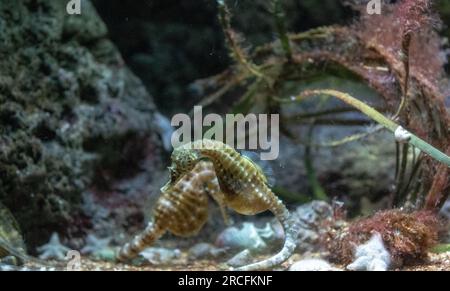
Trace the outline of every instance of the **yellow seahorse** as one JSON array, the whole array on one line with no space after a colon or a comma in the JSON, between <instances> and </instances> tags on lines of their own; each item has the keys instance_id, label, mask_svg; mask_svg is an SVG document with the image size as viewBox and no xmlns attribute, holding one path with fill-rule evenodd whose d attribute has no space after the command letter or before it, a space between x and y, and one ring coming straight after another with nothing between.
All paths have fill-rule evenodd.
<instances>
[{"instance_id":1,"label":"yellow seahorse","mask_svg":"<svg viewBox=\"0 0 450 291\"><path fill-rule=\"evenodd\" d=\"M236 270L261 270L273 268L287 260L295 250L298 231L298 226L292 218L285 206L271 190L268 185L267 179L260 167L246 157L241 155L231 147L220 142L211 140L203 139L182 146L174 150L172 154L172 164L169 168L171 175L171 180L162 189L162 195L156 206L155 220L147 228L143 233L135 237L133 241L125 245L119 253L118 259L124 260L134 257L144 248L162 235L167 230L182 236L195 234L200 230L207 218L206 194L210 195L218 202L222 210L226 206L241 214L248 215L254 215L269 210L275 215L282 225L285 232L285 242L281 251L271 258L252 264L238 268ZM206 181L210 181L210 187L198 187ZM192 204L185 202L189 200ZM201 175L202 179L198 179Z\"/></svg>"}]
</instances>

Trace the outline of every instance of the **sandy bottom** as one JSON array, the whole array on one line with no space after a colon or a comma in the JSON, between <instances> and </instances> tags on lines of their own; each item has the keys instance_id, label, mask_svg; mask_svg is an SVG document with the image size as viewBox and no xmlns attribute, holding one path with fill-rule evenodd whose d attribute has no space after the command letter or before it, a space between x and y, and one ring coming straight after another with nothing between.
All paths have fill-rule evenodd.
<instances>
[{"instance_id":1,"label":"sandy bottom","mask_svg":"<svg viewBox=\"0 0 450 291\"><path fill-rule=\"evenodd\" d=\"M169 265L152 265L150 264L138 266L109 262L95 261L88 258L81 258L81 271L218 271L227 270L226 264L215 260L210 260L188 261L184 255L179 259L174 261ZM400 269L396 269L395 271L450 271L450 252L440 254L429 254L429 260L419 265L405 267ZM61 266L55 267L43 267L33 263L28 263L25 267L33 270L66 271L68 268L59 262L49 262L49 264L58 264ZM299 254L294 256L276 270L287 270L291 264L302 258ZM336 265L335 267L344 270L344 267Z\"/></svg>"}]
</instances>

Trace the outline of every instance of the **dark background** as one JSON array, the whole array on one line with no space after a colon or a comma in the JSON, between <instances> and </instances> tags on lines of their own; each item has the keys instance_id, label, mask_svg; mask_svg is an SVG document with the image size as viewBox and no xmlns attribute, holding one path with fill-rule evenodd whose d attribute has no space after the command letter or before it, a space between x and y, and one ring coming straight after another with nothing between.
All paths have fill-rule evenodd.
<instances>
[{"instance_id":1,"label":"dark background","mask_svg":"<svg viewBox=\"0 0 450 291\"><path fill-rule=\"evenodd\" d=\"M217 19L216 2L211 0L193 0L189 1L167 0L124 1L118 0L95 0L94 4L109 29L110 37L118 47L129 66L145 84L160 110L167 114L190 108L198 101L189 86L194 80L217 74L226 68L230 61L224 44L222 31ZM351 23L354 12L337 0L285 0L284 4L286 11L289 31L297 32L324 25ZM276 38L273 20L267 9L267 1L236 0L227 2L232 10L234 27L245 36L248 48Z\"/></svg>"},{"instance_id":2,"label":"dark background","mask_svg":"<svg viewBox=\"0 0 450 291\"><path fill-rule=\"evenodd\" d=\"M194 80L207 77L218 73L227 67L229 60L223 41L223 35L217 20L216 2L211 0L192 0L188 1L168 0L148 0L142 1L122 0L94 0L95 5L109 29L110 37L118 47L130 68L139 76L153 96L159 109L166 114L183 111L191 107L199 100L188 87ZM299 32L316 27L335 24L348 24L352 22L356 13L347 4L352 1L334 0L284 0L288 29L292 32ZM248 48L275 39L273 20L267 10L267 1L234 0L228 2L233 15L233 27L245 36ZM443 36L449 36L448 24L450 23L450 1L440 0L435 3L444 23L442 32Z\"/></svg>"}]
</instances>

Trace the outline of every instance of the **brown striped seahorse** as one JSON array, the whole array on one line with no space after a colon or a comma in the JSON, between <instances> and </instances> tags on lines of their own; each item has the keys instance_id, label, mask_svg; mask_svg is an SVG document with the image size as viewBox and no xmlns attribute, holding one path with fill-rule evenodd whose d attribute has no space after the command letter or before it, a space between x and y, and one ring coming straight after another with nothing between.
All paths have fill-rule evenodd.
<instances>
[{"instance_id":1,"label":"brown striped seahorse","mask_svg":"<svg viewBox=\"0 0 450 291\"><path fill-rule=\"evenodd\" d=\"M182 146L174 150L172 154L172 164L169 168L171 175L171 179L166 186L162 188L162 195L156 206L155 221L149 225L143 233L135 237L133 241L125 245L119 253L119 259L124 260L136 256L140 251L162 235L167 230L180 235L191 235L198 232L207 219L206 193L212 195L222 208L226 206L241 214L248 215L254 215L264 211L269 210L275 215L282 225L285 232L285 242L281 251L272 257L259 262L238 268L236 270L261 270L273 268L287 260L295 250L298 233L298 226L292 218L285 206L271 190L268 185L266 177L259 166L249 159L241 155L231 147L220 142L203 139ZM218 187L207 187L201 192L193 191L192 182L199 183L196 178L200 172L206 180L211 181L213 186L218 181ZM196 203L189 208L184 208L189 200ZM192 216L187 224L182 223L190 216ZM207 189L216 189L212 191Z\"/></svg>"},{"instance_id":2,"label":"brown striped seahorse","mask_svg":"<svg viewBox=\"0 0 450 291\"><path fill-rule=\"evenodd\" d=\"M195 167L175 183L169 182L161 189L162 193L156 203L154 210L154 218L142 233L136 236L133 240L122 247L118 254L119 261L126 261L135 257L143 250L166 233L167 231L178 236L185 237L196 235L201 229L206 222L208 217L208 195L212 197L218 203L225 221L228 223L228 218L223 201L223 195L220 190L213 166L212 162L202 161L195 165Z\"/></svg>"}]
</instances>

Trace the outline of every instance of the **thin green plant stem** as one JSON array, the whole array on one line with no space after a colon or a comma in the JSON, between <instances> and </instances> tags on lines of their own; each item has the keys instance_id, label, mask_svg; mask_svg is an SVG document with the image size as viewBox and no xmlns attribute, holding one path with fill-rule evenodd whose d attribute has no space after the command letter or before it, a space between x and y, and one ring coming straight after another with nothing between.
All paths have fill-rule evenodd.
<instances>
[{"instance_id":1,"label":"thin green plant stem","mask_svg":"<svg viewBox=\"0 0 450 291\"><path fill-rule=\"evenodd\" d=\"M398 180L400 165L400 144L397 142L395 143L396 147L396 155L395 172L395 178L396 182Z\"/></svg>"},{"instance_id":2,"label":"thin green plant stem","mask_svg":"<svg viewBox=\"0 0 450 291\"><path fill-rule=\"evenodd\" d=\"M299 113L294 115L286 116L287 121L288 120L296 120L310 118L318 117L327 115L331 115L345 113L353 112L358 111L358 110L352 107L348 107L346 108L337 108L322 110L323 111L309 112ZM380 111L382 110L376 109Z\"/></svg>"},{"instance_id":3,"label":"thin green plant stem","mask_svg":"<svg viewBox=\"0 0 450 291\"><path fill-rule=\"evenodd\" d=\"M402 148L402 158L400 166L400 174L399 172L396 188L396 193L395 197L397 204L401 198L400 195L402 192L404 184L408 162L409 144L405 143ZM394 205L396 204L395 202Z\"/></svg>"},{"instance_id":4,"label":"thin green plant stem","mask_svg":"<svg viewBox=\"0 0 450 291\"><path fill-rule=\"evenodd\" d=\"M291 102L297 102L312 96L323 95L333 96L348 104L349 105L354 107L378 123L386 128L394 134L401 127L396 123L365 103L346 93L344 93L336 90L326 89L324 90L307 90L295 97L286 101ZM434 147L422 139L410 132L408 132L408 138L401 142L406 142L416 147L436 160L450 167L450 157L438 149Z\"/></svg>"},{"instance_id":5,"label":"thin green plant stem","mask_svg":"<svg viewBox=\"0 0 450 291\"><path fill-rule=\"evenodd\" d=\"M235 32L232 30L230 20L230 12L224 0L217 0L219 12L219 18L221 26L225 35L226 42L233 56L237 62L249 72L254 75L258 78L264 78L264 75L259 71L258 67L249 61L248 61L246 56L239 45L236 36Z\"/></svg>"},{"instance_id":6,"label":"thin green plant stem","mask_svg":"<svg viewBox=\"0 0 450 291\"><path fill-rule=\"evenodd\" d=\"M432 251L430 252L437 253L443 253L450 252L450 244L439 244L430 250Z\"/></svg>"},{"instance_id":7,"label":"thin green plant stem","mask_svg":"<svg viewBox=\"0 0 450 291\"><path fill-rule=\"evenodd\" d=\"M292 59L292 51L289 38L287 34L287 32L285 22L285 14L280 0L272 0L272 9L273 9L272 13L274 17L275 22L278 33L283 50L287 59L290 60Z\"/></svg>"},{"instance_id":8,"label":"thin green plant stem","mask_svg":"<svg viewBox=\"0 0 450 291\"><path fill-rule=\"evenodd\" d=\"M345 144L357 141L365 138L375 133L384 129L384 127L378 126L376 128L372 129L367 132L364 132L351 135L338 140L329 141L322 143L318 143L312 144L313 146L322 147L336 147L341 146Z\"/></svg>"},{"instance_id":9,"label":"thin green plant stem","mask_svg":"<svg viewBox=\"0 0 450 291\"><path fill-rule=\"evenodd\" d=\"M404 193L403 195L407 196L406 201L412 204L413 197L413 193L411 190L411 186L418 173L419 173L420 167L422 163L422 158L423 157L419 156L413 165L414 165L412 170L408 181L404 189Z\"/></svg>"},{"instance_id":10,"label":"thin green plant stem","mask_svg":"<svg viewBox=\"0 0 450 291\"><path fill-rule=\"evenodd\" d=\"M309 183L313 193L314 199L327 201L328 199L325 191L320 184L319 180L317 178L316 172L314 168L312 155L311 142L313 139L313 133L314 125L311 125L308 134L308 142L305 147L304 163Z\"/></svg>"}]
</instances>

